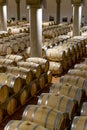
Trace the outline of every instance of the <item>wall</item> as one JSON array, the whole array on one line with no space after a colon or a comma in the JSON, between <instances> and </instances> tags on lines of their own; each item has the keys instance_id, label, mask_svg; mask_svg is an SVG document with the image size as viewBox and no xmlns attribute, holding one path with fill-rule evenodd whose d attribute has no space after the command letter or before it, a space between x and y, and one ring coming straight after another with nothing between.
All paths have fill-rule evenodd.
<instances>
[{"instance_id":1,"label":"wall","mask_svg":"<svg viewBox=\"0 0 87 130\"><path fill-rule=\"evenodd\" d=\"M47 0L47 8L43 8L43 21L49 21L50 16L53 17L55 22L56 22L56 0ZM70 22L71 18L73 15L73 11L71 3L71 0L61 0L60 16L60 22L62 22L62 18L64 17L68 17L68 22ZM8 12L8 19L12 19L10 18L15 17L16 20L17 18L16 4L15 0L8 0L8 10L7 8ZM20 15L21 21L23 17L26 17L28 21L29 19L29 11L26 6L26 0L19 0L21 1L20 8ZM87 0L85 0L82 15L84 17L84 21L87 22Z\"/></svg>"},{"instance_id":2,"label":"wall","mask_svg":"<svg viewBox=\"0 0 87 130\"><path fill-rule=\"evenodd\" d=\"M8 0L7 3L7 15L8 19L10 19L14 17L16 20L17 18L17 9L16 5L15 0Z\"/></svg>"}]
</instances>

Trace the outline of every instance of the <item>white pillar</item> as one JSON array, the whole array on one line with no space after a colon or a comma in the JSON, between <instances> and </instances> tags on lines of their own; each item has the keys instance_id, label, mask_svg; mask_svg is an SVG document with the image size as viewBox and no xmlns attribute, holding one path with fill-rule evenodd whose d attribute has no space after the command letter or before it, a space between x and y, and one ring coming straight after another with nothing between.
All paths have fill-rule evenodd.
<instances>
[{"instance_id":1,"label":"white pillar","mask_svg":"<svg viewBox=\"0 0 87 130\"><path fill-rule=\"evenodd\" d=\"M80 34L81 20L81 15L82 9L81 5L73 5L73 35L75 36L79 36Z\"/></svg>"},{"instance_id":2,"label":"white pillar","mask_svg":"<svg viewBox=\"0 0 87 130\"><path fill-rule=\"evenodd\" d=\"M30 37L31 51L31 57L41 57L42 55L42 8L38 8L37 6L33 5L31 5L30 8Z\"/></svg>"},{"instance_id":3,"label":"white pillar","mask_svg":"<svg viewBox=\"0 0 87 130\"><path fill-rule=\"evenodd\" d=\"M0 5L0 31L7 31L7 9L6 5L2 6L4 5Z\"/></svg>"}]
</instances>

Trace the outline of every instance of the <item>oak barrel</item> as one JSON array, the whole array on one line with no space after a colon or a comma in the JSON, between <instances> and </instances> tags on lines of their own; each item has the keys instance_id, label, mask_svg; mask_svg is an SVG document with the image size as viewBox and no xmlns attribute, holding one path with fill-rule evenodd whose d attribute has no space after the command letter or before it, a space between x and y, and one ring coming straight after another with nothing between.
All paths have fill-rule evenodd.
<instances>
[{"instance_id":1,"label":"oak barrel","mask_svg":"<svg viewBox=\"0 0 87 130\"><path fill-rule=\"evenodd\" d=\"M8 74L4 73L0 73L0 83L7 85L9 88L10 89L14 92L16 93L21 89L22 85L21 78L17 76L13 75L9 73Z\"/></svg>"},{"instance_id":2,"label":"oak barrel","mask_svg":"<svg viewBox=\"0 0 87 130\"><path fill-rule=\"evenodd\" d=\"M38 101L38 105L46 105L56 109L60 111L68 113L70 121L71 120L72 120L74 116L76 111L76 108L77 104L76 106L77 103L72 99L64 95L53 93L42 93L39 98ZM53 99L53 103L52 101Z\"/></svg>"},{"instance_id":3,"label":"oak barrel","mask_svg":"<svg viewBox=\"0 0 87 130\"><path fill-rule=\"evenodd\" d=\"M87 130L87 116L78 116L74 117L71 128L71 130Z\"/></svg>"},{"instance_id":4,"label":"oak barrel","mask_svg":"<svg viewBox=\"0 0 87 130\"><path fill-rule=\"evenodd\" d=\"M29 120L33 122L38 123L46 128L51 129L49 130L54 130L59 129L57 130L62 130L66 128L66 121L68 118L66 113L63 113L54 109L50 107L41 105L42 106L36 105L28 105L25 109L22 116L22 120Z\"/></svg>"},{"instance_id":5,"label":"oak barrel","mask_svg":"<svg viewBox=\"0 0 87 130\"><path fill-rule=\"evenodd\" d=\"M26 85L28 93L28 95L33 97L36 93L37 91L37 82L38 81L34 80L30 82L29 85Z\"/></svg>"},{"instance_id":6,"label":"oak barrel","mask_svg":"<svg viewBox=\"0 0 87 130\"><path fill-rule=\"evenodd\" d=\"M8 66L7 69L6 73L10 73L14 75L19 76L23 79L25 79L26 83L27 84L28 84L32 81L33 77L33 72L29 69L28 69L21 67L12 67Z\"/></svg>"},{"instance_id":7,"label":"oak barrel","mask_svg":"<svg viewBox=\"0 0 87 130\"><path fill-rule=\"evenodd\" d=\"M73 67L76 69L85 70L87 71L87 64L83 63L81 64L77 64Z\"/></svg>"},{"instance_id":8,"label":"oak barrel","mask_svg":"<svg viewBox=\"0 0 87 130\"><path fill-rule=\"evenodd\" d=\"M9 96L9 87L6 85L0 84L0 103L2 103L6 101L6 100Z\"/></svg>"},{"instance_id":9,"label":"oak barrel","mask_svg":"<svg viewBox=\"0 0 87 130\"><path fill-rule=\"evenodd\" d=\"M11 54L12 52L12 50L11 46L7 45L9 44L3 43L1 44L0 45L0 55L2 55Z\"/></svg>"},{"instance_id":10,"label":"oak barrel","mask_svg":"<svg viewBox=\"0 0 87 130\"><path fill-rule=\"evenodd\" d=\"M49 61L45 59L36 57L32 57L25 60L28 62L33 62L41 65L42 70L43 72L47 72L49 69Z\"/></svg>"},{"instance_id":11,"label":"oak barrel","mask_svg":"<svg viewBox=\"0 0 87 130\"><path fill-rule=\"evenodd\" d=\"M4 66L5 67L7 67L9 65L13 66L17 64L12 60L4 58L5 59L0 58L0 64Z\"/></svg>"},{"instance_id":12,"label":"oak barrel","mask_svg":"<svg viewBox=\"0 0 87 130\"><path fill-rule=\"evenodd\" d=\"M71 75L75 76L73 75L77 76L82 77L86 79L87 79L87 72L84 70L74 69L70 69L68 72L69 75Z\"/></svg>"},{"instance_id":13,"label":"oak barrel","mask_svg":"<svg viewBox=\"0 0 87 130\"><path fill-rule=\"evenodd\" d=\"M59 93L72 98L78 102L78 106L80 107L81 106L84 99L85 98L83 90L80 88L75 86L68 83L63 84L57 83L55 83L51 85L50 89L50 93Z\"/></svg>"},{"instance_id":14,"label":"oak barrel","mask_svg":"<svg viewBox=\"0 0 87 130\"><path fill-rule=\"evenodd\" d=\"M82 106L81 113L82 116L87 116L87 102L84 102Z\"/></svg>"},{"instance_id":15,"label":"oak barrel","mask_svg":"<svg viewBox=\"0 0 87 130\"><path fill-rule=\"evenodd\" d=\"M53 61L61 61L65 59L65 51L60 51L59 53L58 49L50 49L46 50L46 58Z\"/></svg>"},{"instance_id":16,"label":"oak barrel","mask_svg":"<svg viewBox=\"0 0 87 130\"><path fill-rule=\"evenodd\" d=\"M34 75L34 77L38 77L37 78L40 76L41 72L41 66L38 64L31 62L18 62L17 65L28 69L32 70L32 71Z\"/></svg>"},{"instance_id":17,"label":"oak barrel","mask_svg":"<svg viewBox=\"0 0 87 130\"><path fill-rule=\"evenodd\" d=\"M87 80L78 76L64 75L66 76L61 76L60 81L60 83L64 84L68 82L69 83L72 85L76 85L74 86L81 88L85 91L86 95L87 98L87 87L86 83L87 85Z\"/></svg>"},{"instance_id":18,"label":"oak barrel","mask_svg":"<svg viewBox=\"0 0 87 130\"><path fill-rule=\"evenodd\" d=\"M50 64L49 69L52 73L53 74L58 74L60 76L63 72L63 67L61 63L59 62L54 62L50 61Z\"/></svg>"},{"instance_id":19,"label":"oak barrel","mask_svg":"<svg viewBox=\"0 0 87 130\"><path fill-rule=\"evenodd\" d=\"M12 55L6 55L6 59L9 59L15 61L16 63L23 60L23 57L18 55L14 55L10 54Z\"/></svg>"},{"instance_id":20,"label":"oak barrel","mask_svg":"<svg viewBox=\"0 0 87 130\"><path fill-rule=\"evenodd\" d=\"M29 121L16 120L12 120L8 122L4 129L5 130L17 130L15 129L20 130L48 130L48 129L43 127L43 126L40 125Z\"/></svg>"}]
</instances>

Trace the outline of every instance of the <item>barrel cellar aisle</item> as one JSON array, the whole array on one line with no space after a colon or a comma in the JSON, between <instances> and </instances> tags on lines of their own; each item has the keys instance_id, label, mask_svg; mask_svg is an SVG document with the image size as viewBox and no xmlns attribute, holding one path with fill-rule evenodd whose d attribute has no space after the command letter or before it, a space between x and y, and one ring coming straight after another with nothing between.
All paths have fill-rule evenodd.
<instances>
[{"instance_id":1,"label":"barrel cellar aisle","mask_svg":"<svg viewBox=\"0 0 87 130\"><path fill-rule=\"evenodd\" d=\"M8 0L0 0L0 18L1 22L0 29L0 130L25 130L29 129L30 130L87 130L87 32L86 5L86 0L66 0L55 0L57 1L51 0L13 0L13 4Z\"/></svg>"}]
</instances>

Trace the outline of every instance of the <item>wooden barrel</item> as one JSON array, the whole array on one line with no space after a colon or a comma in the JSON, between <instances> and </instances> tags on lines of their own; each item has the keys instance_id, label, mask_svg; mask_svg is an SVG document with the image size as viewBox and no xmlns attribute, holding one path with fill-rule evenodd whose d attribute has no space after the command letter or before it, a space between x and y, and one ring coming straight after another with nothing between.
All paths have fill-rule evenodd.
<instances>
[{"instance_id":1,"label":"wooden barrel","mask_svg":"<svg viewBox=\"0 0 87 130\"><path fill-rule=\"evenodd\" d=\"M87 102L84 102L82 106L81 113L82 116L87 116Z\"/></svg>"},{"instance_id":2,"label":"wooden barrel","mask_svg":"<svg viewBox=\"0 0 87 130\"><path fill-rule=\"evenodd\" d=\"M34 57L26 59L27 62L33 62L41 65L42 70L43 72L47 72L49 69L49 61L45 59L36 57Z\"/></svg>"},{"instance_id":3,"label":"wooden barrel","mask_svg":"<svg viewBox=\"0 0 87 130\"><path fill-rule=\"evenodd\" d=\"M69 83L72 85L75 85L77 87L82 88L85 92L87 98L87 90L86 83L87 85L87 80L78 76L64 75L66 76L61 76L60 81L60 83L64 84L68 82Z\"/></svg>"},{"instance_id":4,"label":"wooden barrel","mask_svg":"<svg viewBox=\"0 0 87 130\"><path fill-rule=\"evenodd\" d=\"M43 89L45 86L45 77L42 73L37 80L37 83L38 89Z\"/></svg>"},{"instance_id":5,"label":"wooden barrel","mask_svg":"<svg viewBox=\"0 0 87 130\"><path fill-rule=\"evenodd\" d=\"M43 106L35 105L28 105L25 109L22 116L22 120L29 120L33 122L38 123L46 128L50 130L54 130L59 129L57 130L62 130L66 128L66 121L68 117L67 118L67 114L61 112L54 109L50 107L45 106L41 105Z\"/></svg>"},{"instance_id":6,"label":"wooden barrel","mask_svg":"<svg viewBox=\"0 0 87 130\"><path fill-rule=\"evenodd\" d=\"M25 47L25 45L23 39L17 37L16 39L18 43L19 49L19 50L23 51Z\"/></svg>"},{"instance_id":7,"label":"wooden barrel","mask_svg":"<svg viewBox=\"0 0 87 130\"><path fill-rule=\"evenodd\" d=\"M50 49L46 50L46 55L47 59L54 61L60 61L64 60L65 56L65 52L63 51L60 52L56 49Z\"/></svg>"},{"instance_id":8,"label":"wooden barrel","mask_svg":"<svg viewBox=\"0 0 87 130\"><path fill-rule=\"evenodd\" d=\"M56 74L60 75L64 72L63 71L62 63L58 62L50 62L49 70L53 73L51 74Z\"/></svg>"},{"instance_id":9,"label":"wooden barrel","mask_svg":"<svg viewBox=\"0 0 87 130\"><path fill-rule=\"evenodd\" d=\"M7 42L6 40L4 44L7 44L10 48L11 46L12 52L13 53L17 53L19 48L18 47L17 41L14 39L10 39L9 41L9 38ZM9 54L11 53L6 53Z\"/></svg>"},{"instance_id":10,"label":"wooden barrel","mask_svg":"<svg viewBox=\"0 0 87 130\"><path fill-rule=\"evenodd\" d=\"M9 96L9 90L8 86L1 84L0 85L0 103L2 103L6 101L6 100Z\"/></svg>"},{"instance_id":11,"label":"wooden barrel","mask_svg":"<svg viewBox=\"0 0 87 130\"><path fill-rule=\"evenodd\" d=\"M13 96L9 101L6 108L7 108L7 113L10 115L12 115L15 111L17 107L17 101Z\"/></svg>"},{"instance_id":12,"label":"wooden barrel","mask_svg":"<svg viewBox=\"0 0 87 130\"><path fill-rule=\"evenodd\" d=\"M23 57L18 55L14 55L10 54L12 55L6 55L6 59L9 59L15 61L16 63L22 61L23 59Z\"/></svg>"},{"instance_id":13,"label":"wooden barrel","mask_svg":"<svg viewBox=\"0 0 87 130\"><path fill-rule=\"evenodd\" d=\"M24 79L25 79L27 85L32 81L33 77L33 72L29 69L28 69L21 67L12 67L8 66L7 69L6 73L10 73L14 75L19 76Z\"/></svg>"},{"instance_id":14,"label":"wooden barrel","mask_svg":"<svg viewBox=\"0 0 87 130\"><path fill-rule=\"evenodd\" d=\"M13 97L13 94L12 96L7 98L7 99L4 103L0 104L0 109L2 109L8 113L10 115L12 115L15 111L17 107L17 102L16 98Z\"/></svg>"},{"instance_id":15,"label":"wooden barrel","mask_svg":"<svg viewBox=\"0 0 87 130\"><path fill-rule=\"evenodd\" d=\"M31 47L27 47L22 53L22 55L23 55L25 59L29 58L31 53L30 50L31 52Z\"/></svg>"},{"instance_id":16,"label":"wooden barrel","mask_svg":"<svg viewBox=\"0 0 87 130\"><path fill-rule=\"evenodd\" d=\"M12 48L12 52L16 54L17 53L19 48L18 45L17 41L15 40L10 40L9 44Z\"/></svg>"},{"instance_id":17,"label":"wooden barrel","mask_svg":"<svg viewBox=\"0 0 87 130\"><path fill-rule=\"evenodd\" d=\"M47 84L51 83L52 79L52 72L50 71L49 70L46 74L46 83L49 83Z\"/></svg>"},{"instance_id":18,"label":"wooden barrel","mask_svg":"<svg viewBox=\"0 0 87 130\"><path fill-rule=\"evenodd\" d=\"M28 89L27 88L28 94L29 96L33 97L37 92L37 84L36 80L34 80L30 82L28 86L27 84L26 86Z\"/></svg>"},{"instance_id":19,"label":"wooden barrel","mask_svg":"<svg viewBox=\"0 0 87 130\"><path fill-rule=\"evenodd\" d=\"M9 65L13 66L17 64L13 62L15 61L8 59L4 59L0 58L0 64L4 66L5 67L7 67Z\"/></svg>"},{"instance_id":20,"label":"wooden barrel","mask_svg":"<svg viewBox=\"0 0 87 130\"><path fill-rule=\"evenodd\" d=\"M28 69L32 70L32 71L34 75L34 77L38 77L37 78L41 75L41 66L38 64L31 62L18 62L17 65Z\"/></svg>"},{"instance_id":21,"label":"wooden barrel","mask_svg":"<svg viewBox=\"0 0 87 130\"><path fill-rule=\"evenodd\" d=\"M85 70L87 71L87 64L83 63L84 64L77 64L73 67L76 69Z\"/></svg>"},{"instance_id":22,"label":"wooden barrel","mask_svg":"<svg viewBox=\"0 0 87 130\"><path fill-rule=\"evenodd\" d=\"M55 83L51 85L50 89L50 93L59 93L72 98L78 102L78 106L80 107L81 106L84 99L85 98L83 90L80 88L75 86L68 83L63 84L57 83Z\"/></svg>"},{"instance_id":23,"label":"wooden barrel","mask_svg":"<svg viewBox=\"0 0 87 130\"><path fill-rule=\"evenodd\" d=\"M71 128L71 130L87 130L87 116L78 116L74 117Z\"/></svg>"},{"instance_id":24,"label":"wooden barrel","mask_svg":"<svg viewBox=\"0 0 87 130\"><path fill-rule=\"evenodd\" d=\"M15 129L20 130L48 130L48 129L43 127L43 126L40 125L29 121L16 120L12 120L8 122L4 129L5 130L17 130Z\"/></svg>"},{"instance_id":25,"label":"wooden barrel","mask_svg":"<svg viewBox=\"0 0 87 130\"><path fill-rule=\"evenodd\" d=\"M38 105L46 105L58 110L64 112L68 113L70 121L71 120L72 120L74 116L76 111L76 108L77 104L76 106L77 103L72 99L64 95L53 93L42 93L39 98L38 101ZM54 102L52 102L53 99Z\"/></svg>"},{"instance_id":26,"label":"wooden barrel","mask_svg":"<svg viewBox=\"0 0 87 130\"><path fill-rule=\"evenodd\" d=\"M2 73L6 72L6 67L5 67L2 65L0 65L0 73Z\"/></svg>"},{"instance_id":27,"label":"wooden barrel","mask_svg":"<svg viewBox=\"0 0 87 130\"><path fill-rule=\"evenodd\" d=\"M12 49L11 46L8 45L8 44L2 43L4 44L0 44L0 55L12 54L10 53L12 53Z\"/></svg>"},{"instance_id":28,"label":"wooden barrel","mask_svg":"<svg viewBox=\"0 0 87 130\"><path fill-rule=\"evenodd\" d=\"M83 70L75 69L70 69L68 72L69 75L73 75L74 77L74 75L77 76L82 77L86 79L87 79L87 72Z\"/></svg>"},{"instance_id":29,"label":"wooden barrel","mask_svg":"<svg viewBox=\"0 0 87 130\"><path fill-rule=\"evenodd\" d=\"M7 85L11 91L15 93L19 92L20 88L21 90L22 85L21 78L17 76L15 76L9 73L8 74L4 73L0 73L0 83Z\"/></svg>"}]
</instances>

